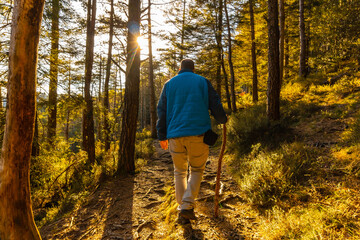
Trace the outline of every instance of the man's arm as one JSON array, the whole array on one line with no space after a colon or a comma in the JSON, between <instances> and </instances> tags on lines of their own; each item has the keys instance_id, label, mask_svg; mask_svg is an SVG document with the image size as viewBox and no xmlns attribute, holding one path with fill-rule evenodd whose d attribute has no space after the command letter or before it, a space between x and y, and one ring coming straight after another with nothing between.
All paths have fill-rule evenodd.
<instances>
[{"instance_id":1,"label":"man's arm","mask_svg":"<svg viewBox=\"0 0 360 240\"><path fill-rule=\"evenodd\" d=\"M205 80L207 81L208 88L209 108L211 112L211 113L214 117L219 123L223 124L227 122L227 117L220 100L220 98L216 91L213 87L209 80Z\"/></svg>"},{"instance_id":2,"label":"man's arm","mask_svg":"<svg viewBox=\"0 0 360 240\"><path fill-rule=\"evenodd\" d=\"M157 129L158 139L162 141L167 139L167 132L166 119L167 103L166 92L165 85L164 85L159 101L157 107L158 118L156 127Z\"/></svg>"}]
</instances>

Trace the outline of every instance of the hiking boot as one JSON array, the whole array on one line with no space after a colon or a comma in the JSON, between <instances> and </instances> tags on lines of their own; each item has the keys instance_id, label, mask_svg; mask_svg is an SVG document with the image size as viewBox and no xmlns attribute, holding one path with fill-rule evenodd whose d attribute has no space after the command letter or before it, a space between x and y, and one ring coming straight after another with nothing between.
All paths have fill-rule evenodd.
<instances>
[{"instance_id":1,"label":"hiking boot","mask_svg":"<svg viewBox=\"0 0 360 240\"><path fill-rule=\"evenodd\" d=\"M184 217L179 214L181 213L179 213L177 221L178 224L183 225L190 224L190 220L185 218Z\"/></svg>"},{"instance_id":2,"label":"hiking boot","mask_svg":"<svg viewBox=\"0 0 360 240\"><path fill-rule=\"evenodd\" d=\"M191 220L196 220L196 215L195 217L194 209L184 209L180 211L179 216L181 216L186 219Z\"/></svg>"}]
</instances>

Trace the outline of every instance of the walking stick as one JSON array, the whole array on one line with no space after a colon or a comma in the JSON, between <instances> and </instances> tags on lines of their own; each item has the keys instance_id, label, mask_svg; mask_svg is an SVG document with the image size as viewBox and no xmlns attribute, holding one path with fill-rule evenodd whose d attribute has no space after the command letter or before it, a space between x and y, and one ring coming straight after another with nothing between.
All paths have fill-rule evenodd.
<instances>
[{"instance_id":1,"label":"walking stick","mask_svg":"<svg viewBox=\"0 0 360 240\"><path fill-rule=\"evenodd\" d=\"M214 201L214 213L215 217L218 217L219 201L220 180L222 159L224 154L226 142L226 124L223 124L223 139L220 153L218 162L218 166L216 180L215 194Z\"/></svg>"}]
</instances>

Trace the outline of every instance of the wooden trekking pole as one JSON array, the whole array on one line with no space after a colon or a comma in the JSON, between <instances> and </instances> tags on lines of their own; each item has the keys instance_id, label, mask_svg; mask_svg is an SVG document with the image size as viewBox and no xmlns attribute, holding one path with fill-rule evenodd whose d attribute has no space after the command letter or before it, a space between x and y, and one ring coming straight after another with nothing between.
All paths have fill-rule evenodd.
<instances>
[{"instance_id":1,"label":"wooden trekking pole","mask_svg":"<svg viewBox=\"0 0 360 240\"><path fill-rule=\"evenodd\" d=\"M218 217L219 201L220 180L221 172L222 159L224 154L226 142L226 124L223 124L223 139L220 153L218 162L218 166L216 180L215 194L214 201L214 213L215 217Z\"/></svg>"}]
</instances>

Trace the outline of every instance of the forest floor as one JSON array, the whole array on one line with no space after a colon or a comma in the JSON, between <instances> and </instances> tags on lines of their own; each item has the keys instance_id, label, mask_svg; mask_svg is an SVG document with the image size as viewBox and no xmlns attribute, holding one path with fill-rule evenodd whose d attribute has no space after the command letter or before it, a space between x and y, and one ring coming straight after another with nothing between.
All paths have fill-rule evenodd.
<instances>
[{"instance_id":1,"label":"forest floor","mask_svg":"<svg viewBox=\"0 0 360 240\"><path fill-rule=\"evenodd\" d=\"M217 165L218 149L211 149L211 153L208 161L195 210L198 219L190 224L182 225L176 222L177 213L174 207L173 191L173 169L172 162L169 152L162 150L156 140L155 143L156 153L138 173L132 176L108 180L104 182L88 197L87 201L74 211L55 221L44 225L40 230L43 239L69 239L73 240L88 239L184 239L261 239L256 230L260 223L259 212L243 200L238 184L232 177L225 162L221 177L222 185L221 205L218 218L214 218L213 209L214 205L213 200ZM323 156L331 156L332 149L341 138L342 134L355 119L360 108L360 104L358 100L352 107L351 111L344 118L335 118L330 115L324 117L324 113L328 113L347 106L321 104L322 106L308 118L293 126L291 130L297 139L308 145L321 149ZM360 179L351 177L339 170L333 169L331 165L324 164L323 169L329 173L330 185L335 185L341 182L351 182L351 186L346 186L357 192L360 185ZM326 195L318 201L325 201Z\"/></svg>"},{"instance_id":2,"label":"forest floor","mask_svg":"<svg viewBox=\"0 0 360 240\"><path fill-rule=\"evenodd\" d=\"M208 160L195 211L198 219L190 224L183 225L176 222L177 211L168 212L171 216L167 216L163 206L166 202L166 187L173 188L173 166L169 152L162 150L158 142L155 142L156 154L140 172L135 175L104 182L94 193L90 195L86 203L70 214L56 221L42 227L40 231L43 239L69 239L74 240L91 239L166 239L171 235L171 239L243 239L241 232L246 227L251 228L255 221L245 213L248 208L237 193L238 188L236 183L227 172L225 165L222 174L222 191L221 206L218 219L214 217L213 209L214 205L213 201L217 164L217 153L212 152ZM170 217L172 221L166 221Z\"/></svg>"}]
</instances>

